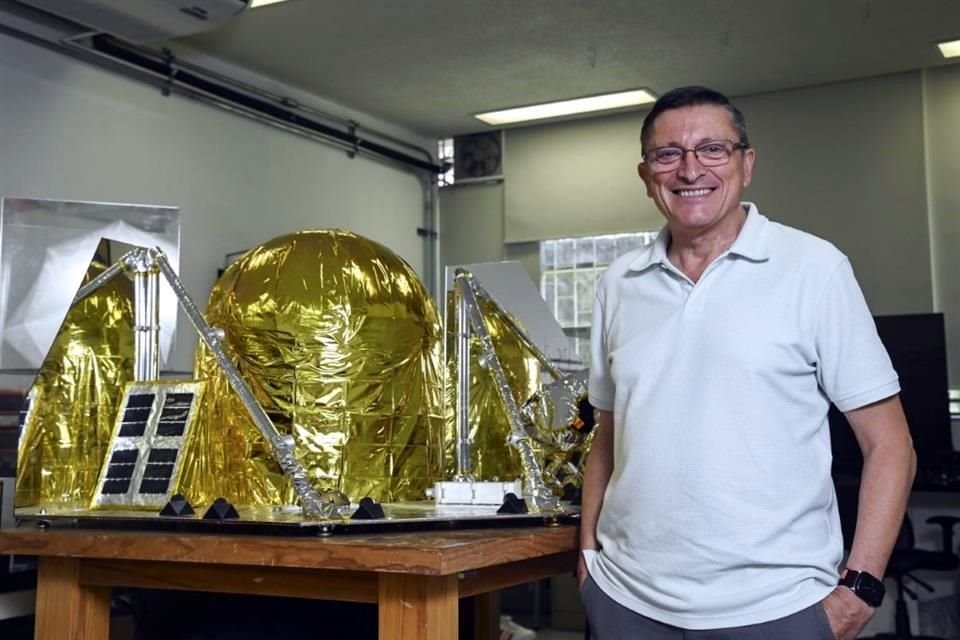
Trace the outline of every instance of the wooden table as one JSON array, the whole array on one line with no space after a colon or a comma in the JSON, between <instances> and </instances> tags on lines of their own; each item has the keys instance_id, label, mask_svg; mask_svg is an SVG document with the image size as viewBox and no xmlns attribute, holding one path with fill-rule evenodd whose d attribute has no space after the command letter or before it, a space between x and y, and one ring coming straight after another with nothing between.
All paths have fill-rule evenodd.
<instances>
[{"instance_id":1,"label":"wooden table","mask_svg":"<svg viewBox=\"0 0 960 640\"><path fill-rule=\"evenodd\" d=\"M109 628L110 588L114 586L220 592L378 603L380 640L455 640L458 635L458 598L477 595L480 607L495 590L575 570L578 527L574 525L353 535L348 534L319 538L93 530L23 528L0 531L0 553L40 556L35 636L37 640L107 640Z\"/></svg>"}]
</instances>

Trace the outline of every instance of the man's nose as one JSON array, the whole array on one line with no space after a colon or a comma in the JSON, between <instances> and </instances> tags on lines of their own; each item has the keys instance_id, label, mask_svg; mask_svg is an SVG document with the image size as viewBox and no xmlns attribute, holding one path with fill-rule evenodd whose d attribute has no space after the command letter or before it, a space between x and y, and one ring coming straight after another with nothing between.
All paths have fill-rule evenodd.
<instances>
[{"instance_id":1,"label":"man's nose","mask_svg":"<svg viewBox=\"0 0 960 640\"><path fill-rule=\"evenodd\" d=\"M682 178L688 181L694 181L705 172L704 168L696 154L695 150L691 149L685 149L678 168L678 175Z\"/></svg>"}]
</instances>

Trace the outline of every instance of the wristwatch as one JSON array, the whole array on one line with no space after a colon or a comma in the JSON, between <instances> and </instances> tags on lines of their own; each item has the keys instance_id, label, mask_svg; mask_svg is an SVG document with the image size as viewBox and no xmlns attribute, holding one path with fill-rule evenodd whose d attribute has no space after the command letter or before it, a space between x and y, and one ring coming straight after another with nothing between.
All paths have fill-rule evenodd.
<instances>
[{"instance_id":1,"label":"wristwatch","mask_svg":"<svg viewBox=\"0 0 960 640\"><path fill-rule=\"evenodd\" d=\"M866 603L873 608L878 608L882 603L885 593L885 587L882 581L867 572L847 569L841 578L839 584L848 588Z\"/></svg>"}]
</instances>

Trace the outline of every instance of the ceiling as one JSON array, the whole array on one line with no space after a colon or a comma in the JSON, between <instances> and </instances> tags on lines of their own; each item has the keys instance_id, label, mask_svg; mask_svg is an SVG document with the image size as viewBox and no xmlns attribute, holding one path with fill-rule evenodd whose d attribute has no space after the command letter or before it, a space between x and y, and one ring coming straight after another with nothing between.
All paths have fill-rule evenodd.
<instances>
[{"instance_id":1,"label":"ceiling","mask_svg":"<svg viewBox=\"0 0 960 640\"><path fill-rule=\"evenodd\" d=\"M552 0L293 0L248 11L217 31L184 39L187 46L429 136L440 137L488 129L472 113L645 86L660 95L676 85L705 84L733 96L775 91L945 64L933 43L960 37L960 0Z\"/></svg>"}]
</instances>

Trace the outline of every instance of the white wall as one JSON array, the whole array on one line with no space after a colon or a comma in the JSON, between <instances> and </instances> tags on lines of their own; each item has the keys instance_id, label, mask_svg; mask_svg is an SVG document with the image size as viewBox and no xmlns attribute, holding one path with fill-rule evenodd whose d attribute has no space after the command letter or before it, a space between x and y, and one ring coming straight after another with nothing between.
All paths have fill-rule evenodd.
<instances>
[{"instance_id":1,"label":"white wall","mask_svg":"<svg viewBox=\"0 0 960 640\"><path fill-rule=\"evenodd\" d=\"M955 65L927 71L924 78L926 128L925 137L927 153L926 159L930 213L930 231L934 281L934 300L936 310L944 312L951 357L950 368L953 384L960 387L960 188L960 66Z\"/></svg>"},{"instance_id":2,"label":"white wall","mask_svg":"<svg viewBox=\"0 0 960 640\"><path fill-rule=\"evenodd\" d=\"M442 224L439 232L445 240L440 246L440 265L469 264L502 260L504 251L503 234L503 186L501 182L482 184L466 184L444 188L441 195ZM446 226L451 231L446 233Z\"/></svg>"},{"instance_id":3,"label":"white wall","mask_svg":"<svg viewBox=\"0 0 960 640\"><path fill-rule=\"evenodd\" d=\"M415 232L422 221L423 203L420 183L415 175L360 156L351 160L344 152L244 118L176 96L165 98L156 90L24 42L0 34L0 194L7 196L170 205L181 208L181 277L202 309L225 254L252 247L280 234L308 228L346 228L382 243L406 259L419 272L423 272L423 241ZM181 318L178 343L167 369L192 369L193 331Z\"/></svg>"},{"instance_id":4,"label":"white wall","mask_svg":"<svg viewBox=\"0 0 960 640\"><path fill-rule=\"evenodd\" d=\"M753 183L746 195L772 218L830 240L848 255L874 314L931 312L933 301L923 135L923 102L920 71L748 97L735 100L746 116L751 142L758 149Z\"/></svg>"},{"instance_id":5,"label":"white wall","mask_svg":"<svg viewBox=\"0 0 960 640\"><path fill-rule=\"evenodd\" d=\"M505 184L505 241L510 243L536 241L548 238L590 235L602 229L604 234L661 228L664 221L652 201L647 198L636 168L640 158L639 133L646 110L555 124L509 129L506 134L504 166Z\"/></svg>"}]
</instances>

